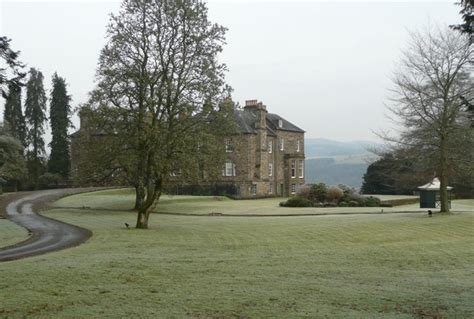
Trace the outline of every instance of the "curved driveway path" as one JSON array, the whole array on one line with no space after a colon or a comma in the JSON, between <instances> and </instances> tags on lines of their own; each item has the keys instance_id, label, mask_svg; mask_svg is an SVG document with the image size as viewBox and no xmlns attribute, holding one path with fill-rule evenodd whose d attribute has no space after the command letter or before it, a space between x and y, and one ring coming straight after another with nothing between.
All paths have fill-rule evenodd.
<instances>
[{"instance_id":1,"label":"curved driveway path","mask_svg":"<svg viewBox=\"0 0 474 319\"><path fill-rule=\"evenodd\" d=\"M31 235L27 240L11 246L0 248L0 262L38 255L78 245L84 242L92 235L91 231L39 215L34 212L34 207L47 202L72 193L77 193L87 191L92 189L59 189L52 190L29 192L19 198L15 198L8 203L3 216L30 231Z\"/></svg>"}]
</instances>

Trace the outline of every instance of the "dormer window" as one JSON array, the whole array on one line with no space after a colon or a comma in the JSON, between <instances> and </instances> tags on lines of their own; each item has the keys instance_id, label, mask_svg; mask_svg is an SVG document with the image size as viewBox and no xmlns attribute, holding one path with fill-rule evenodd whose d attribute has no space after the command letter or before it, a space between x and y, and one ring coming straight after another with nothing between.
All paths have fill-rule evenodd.
<instances>
[{"instance_id":1,"label":"dormer window","mask_svg":"<svg viewBox=\"0 0 474 319\"><path fill-rule=\"evenodd\" d=\"M278 127L281 128L283 127L283 122L280 118L278 121Z\"/></svg>"}]
</instances>

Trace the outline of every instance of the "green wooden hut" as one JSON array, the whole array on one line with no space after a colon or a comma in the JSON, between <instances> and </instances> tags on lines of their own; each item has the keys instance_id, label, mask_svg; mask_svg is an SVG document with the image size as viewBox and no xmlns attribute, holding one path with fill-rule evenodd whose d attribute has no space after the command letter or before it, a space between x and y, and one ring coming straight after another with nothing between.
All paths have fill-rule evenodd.
<instances>
[{"instance_id":1,"label":"green wooden hut","mask_svg":"<svg viewBox=\"0 0 474 319\"><path fill-rule=\"evenodd\" d=\"M432 181L424 185L418 187L420 194L420 208L440 208L440 182L438 178L434 178ZM447 187L448 193L448 204L451 208L451 192L453 188L450 186Z\"/></svg>"}]
</instances>

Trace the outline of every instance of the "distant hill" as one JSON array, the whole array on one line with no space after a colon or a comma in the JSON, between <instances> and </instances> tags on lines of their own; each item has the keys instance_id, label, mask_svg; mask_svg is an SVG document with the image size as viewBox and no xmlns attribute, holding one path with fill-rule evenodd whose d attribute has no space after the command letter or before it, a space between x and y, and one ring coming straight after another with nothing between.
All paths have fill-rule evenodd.
<instances>
[{"instance_id":1,"label":"distant hill","mask_svg":"<svg viewBox=\"0 0 474 319\"><path fill-rule=\"evenodd\" d=\"M314 158L339 156L358 155L362 155L370 153L370 148L378 145L372 142L366 141L359 141L343 142L337 141L321 138L310 138L305 140L305 152L306 158Z\"/></svg>"},{"instance_id":2,"label":"distant hill","mask_svg":"<svg viewBox=\"0 0 474 319\"><path fill-rule=\"evenodd\" d=\"M307 183L323 182L329 185L345 184L358 189L361 187L364 175L368 167L377 157L368 151L378 145L374 143L365 141L343 142L319 138L317 139L306 139L305 144L306 168L305 177Z\"/></svg>"}]
</instances>

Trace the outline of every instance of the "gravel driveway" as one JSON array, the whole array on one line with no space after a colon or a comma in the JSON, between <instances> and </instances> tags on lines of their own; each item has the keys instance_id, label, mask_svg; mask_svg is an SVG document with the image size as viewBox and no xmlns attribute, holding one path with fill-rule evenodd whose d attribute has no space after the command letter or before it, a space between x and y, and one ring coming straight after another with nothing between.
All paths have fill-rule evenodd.
<instances>
[{"instance_id":1,"label":"gravel driveway","mask_svg":"<svg viewBox=\"0 0 474 319\"><path fill-rule=\"evenodd\" d=\"M98 190L97 188L79 188L75 189L58 189L18 193L6 198L2 204L3 212L4 217L27 229L32 235L26 240L17 244L0 249L0 262L18 259L47 253L48 252L55 251L78 245L86 241L92 234L89 230L68 224L42 216L36 213L38 207L46 203L67 195L84 192Z\"/></svg>"}]
</instances>

